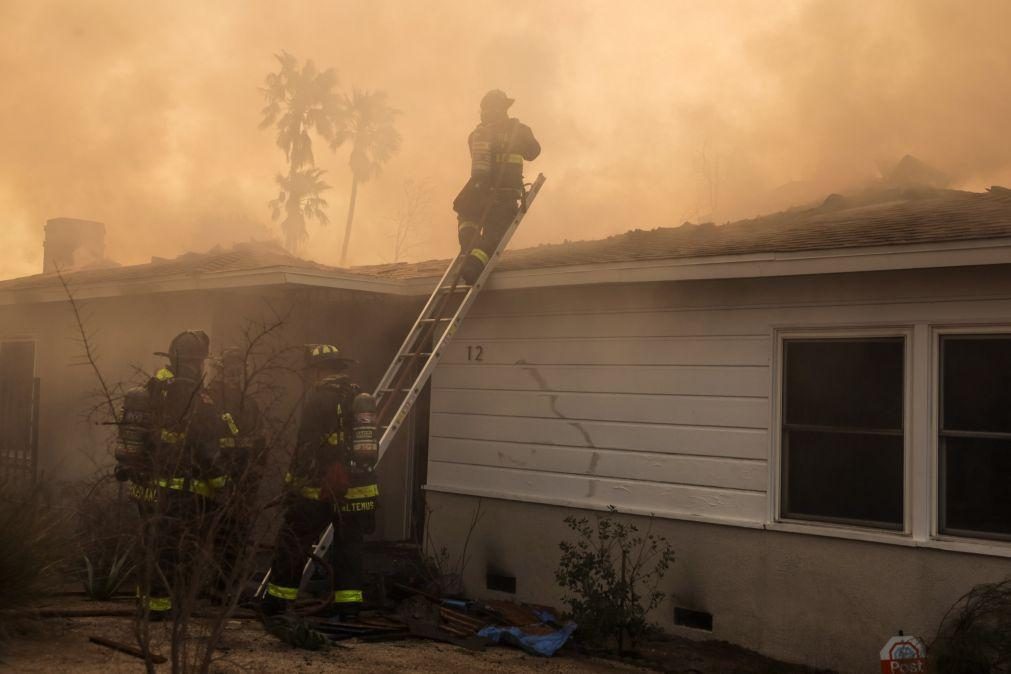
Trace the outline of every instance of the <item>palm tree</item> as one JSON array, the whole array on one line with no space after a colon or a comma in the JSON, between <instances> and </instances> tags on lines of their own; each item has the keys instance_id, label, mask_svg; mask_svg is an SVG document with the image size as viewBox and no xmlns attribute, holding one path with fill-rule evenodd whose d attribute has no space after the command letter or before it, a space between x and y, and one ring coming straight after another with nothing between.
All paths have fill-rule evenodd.
<instances>
[{"instance_id":1,"label":"palm tree","mask_svg":"<svg viewBox=\"0 0 1011 674\"><path fill-rule=\"evenodd\" d=\"M279 196L269 203L272 210L272 217L275 221L280 218L283 210L284 218L280 224L285 236L285 246L292 252L297 250L307 235L306 221L315 219L322 225L328 224L329 220L324 210L328 205L326 200L319 195L331 187L322 180L323 170L312 167L289 171L288 175L278 174L275 179L280 188Z\"/></svg>"},{"instance_id":2,"label":"palm tree","mask_svg":"<svg viewBox=\"0 0 1011 674\"><path fill-rule=\"evenodd\" d=\"M342 130L343 111L340 98L334 90L337 83L337 74L332 68L319 72L312 60L307 60L301 68L293 55L283 51L275 56L280 65L279 71L268 75L261 90L266 101L260 128L275 126L277 131L277 145L284 151L288 165L288 175L276 178L281 190L278 198L270 202L274 219L279 219L283 205L285 217L281 224L287 249L295 252L307 238L306 221L314 219L325 225L328 221L324 212L326 202L318 195L330 187L320 179L324 172L315 168L310 132L314 132L333 145Z\"/></svg>"},{"instance_id":3,"label":"palm tree","mask_svg":"<svg viewBox=\"0 0 1011 674\"><path fill-rule=\"evenodd\" d=\"M388 105L386 92L354 89L352 95L342 97L343 123L330 142L334 150L346 140L353 143L349 162L352 175L352 186L340 262L343 266L346 262L356 202L358 184L366 182L379 173L380 169L400 148L401 136L394 126L394 119L401 113Z\"/></svg>"}]
</instances>

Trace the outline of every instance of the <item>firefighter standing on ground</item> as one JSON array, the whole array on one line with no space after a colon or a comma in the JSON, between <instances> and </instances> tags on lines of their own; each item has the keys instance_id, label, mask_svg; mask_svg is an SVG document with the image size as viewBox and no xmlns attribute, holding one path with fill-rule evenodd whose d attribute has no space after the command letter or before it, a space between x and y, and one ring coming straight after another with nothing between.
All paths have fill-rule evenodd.
<instances>
[{"instance_id":1,"label":"firefighter standing on ground","mask_svg":"<svg viewBox=\"0 0 1011 674\"><path fill-rule=\"evenodd\" d=\"M540 154L541 148L529 127L508 115L508 109L514 101L500 90L491 90L481 100L481 122L469 136L468 143L471 159L471 177L454 201L454 209L458 215L458 233L462 253L468 253L461 271L461 278L470 285L475 282L510 224L518 212L523 194L523 160L532 161Z\"/></svg>"},{"instance_id":2,"label":"firefighter standing on ground","mask_svg":"<svg viewBox=\"0 0 1011 674\"><path fill-rule=\"evenodd\" d=\"M346 618L355 616L363 603L362 537L374 530L378 488L373 470L378 457L374 421L375 404L371 395L362 393L344 372L350 362L333 345L306 345L306 360L314 383L304 402L293 461L285 480L287 491L284 503L285 510L262 610L268 616L285 612L296 598L309 551L330 523L334 528L334 539L330 547L334 592L328 613Z\"/></svg>"},{"instance_id":3,"label":"firefighter standing on ground","mask_svg":"<svg viewBox=\"0 0 1011 674\"><path fill-rule=\"evenodd\" d=\"M215 466L220 438L231 433L203 386L204 362L208 355L209 340L203 331L185 331L171 341L168 352L156 354L168 357L169 366L160 368L145 386L132 388L125 396L120 431L121 445L117 453L116 479L132 481L131 495L137 503L144 521L144 543L151 565L140 574L145 584L137 590L142 607L154 619L168 614L173 608L173 595L185 590L176 586L176 580L189 578L205 535L210 513L208 498L212 496L219 471Z\"/></svg>"},{"instance_id":4,"label":"firefighter standing on ground","mask_svg":"<svg viewBox=\"0 0 1011 674\"><path fill-rule=\"evenodd\" d=\"M215 598L226 601L228 593L243 580L237 576L237 566L247 548L251 533L252 512L259 485L261 460L264 456L265 444L260 434L260 410L249 391L245 390L246 355L238 347L227 347L222 351L215 377L208 387L217 406L226 434L220 437L213 504L218 509L219 517L215 548L218 571L214 587Z\"/></svg>"}]
</instances>

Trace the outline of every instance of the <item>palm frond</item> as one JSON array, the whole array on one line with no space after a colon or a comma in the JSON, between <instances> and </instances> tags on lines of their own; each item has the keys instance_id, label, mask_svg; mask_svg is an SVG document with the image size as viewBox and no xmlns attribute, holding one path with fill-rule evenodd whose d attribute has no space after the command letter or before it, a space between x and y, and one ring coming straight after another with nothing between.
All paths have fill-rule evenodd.
<instances>
[{"instance_id":1,"label":"palm frond","mask_svg":"<svg viewBox=\"0 0 1011 674\"><path fill-rule=\"evenodd\" d=\"M347 138L355 143L348 161L355 176L361 182L366 182L379 173L383 164L390 160L399 150L401 145L401 136L395 127L395 119L401 112L389 105L387 92L381 91L370 91L355 88L350 95L343 96L342 105L346 111L348 122Z\"/></svg>"},{"instance_id":2,"label":"palm frond","mask_svg":"<svg viewBox=\"0 0 1011 674\"><path fill-rule=\"evenodd\" d=\"M331 143L339 114L339 98L335 91L338 80L336 70L330 69L320 71L312 60L308 60L300 67L297 59L285 50L273 55L279 66L278 70L267 75L260 90L266 103L261 112L260 128L273 126L277 130L276 143L294 169L313 164L311 132L316 132L326 141Z\"/></svg>"}]
</instances>

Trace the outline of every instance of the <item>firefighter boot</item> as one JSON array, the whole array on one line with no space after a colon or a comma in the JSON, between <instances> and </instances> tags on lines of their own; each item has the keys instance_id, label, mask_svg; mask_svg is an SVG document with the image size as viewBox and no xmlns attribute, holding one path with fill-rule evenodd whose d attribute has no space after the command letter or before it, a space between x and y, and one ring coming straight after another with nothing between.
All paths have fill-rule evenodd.
<instances>
[{"instance_id":1,"label":"firefighter boot","mask_svg":"<svg viewBox=\"0 0 1011 674\"><path fill-rule=\"evenodd\" d=\"M165 590L156 590L150 595L142 592L139 586L136 589L136 606L140 616L146 614L146 619L150 622L162 622L172 617L172 600L168 593L160 594Z\"/></svg>"},{"instance_id":2,"label":"firefighter boot","mask_svg":"<svg viewBox=\"0 0 1011 674\"><path fill-rule=\"evenodd\" d=\"M356 623L361 612L361 604L330 604L317 614L319 618L327 622L348 623Z\"/></svg>"},{"instance_id":3,"label":"firefighter boot","mask_svg":"<svg viewBox=\"0 0 1011 674\"><path fill-rule=\"evenodd\" d=\"M466 257L461 267L460 276L463 281L469 285L473 285L477 280L484 268L488 260L488 256L484 251L479 248L474 248Z\"/></svg>"}]
</instances>

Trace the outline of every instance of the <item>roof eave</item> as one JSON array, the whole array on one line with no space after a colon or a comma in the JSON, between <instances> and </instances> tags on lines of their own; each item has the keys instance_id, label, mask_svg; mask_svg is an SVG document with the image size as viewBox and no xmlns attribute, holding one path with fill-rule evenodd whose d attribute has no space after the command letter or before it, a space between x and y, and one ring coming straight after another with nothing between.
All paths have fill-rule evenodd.
<instances>
[{"instance_id":1,"label":"roof eave","mask_svg":"<svg viewBox=\"0 0 1011 674\"><path fill-rule=\"evenodd\" d=\"M870 247L671 259L648 261L633 261L505 271L496 272L490 279L488 289L498 290L558 286L668 281L770 277L1001 264L1011 263L1011 238L1004 238L893 246Z\"/></svg>"},{"instance_id":2,"label":"roof eave","mask_svg":"<svg viewBox=\"0 0 1011 674\"><path fill-rule=\"evenodd\" d=\"M418 279L424 287L418 288L418 283L408 283L398 280L371 278L360 275L312 270L289 266L276 266L252 270L173 275L149 279L134 279L119 282L109 281L90 283L70 283L75 299L92 299L143 295L161 293L291 285L320 286L383 294L408 295L423 295L430 291L425 279ZM0 291L0 305L31 304L66 301L67 295L63 288L58 285L41 288L29 288Z\"/></svg>"}]
</instances>

